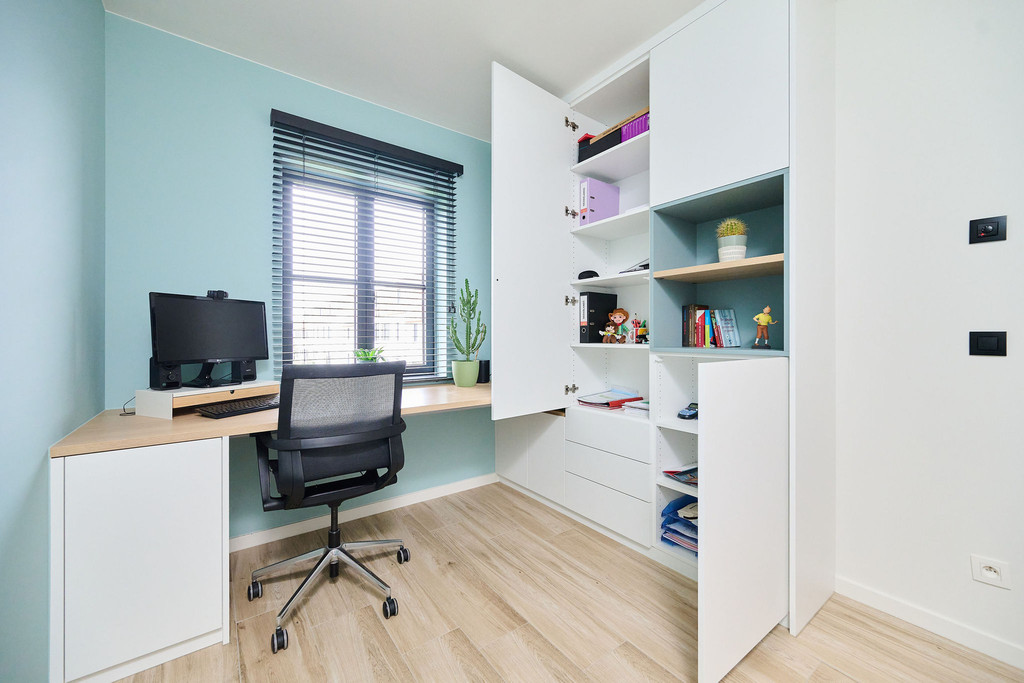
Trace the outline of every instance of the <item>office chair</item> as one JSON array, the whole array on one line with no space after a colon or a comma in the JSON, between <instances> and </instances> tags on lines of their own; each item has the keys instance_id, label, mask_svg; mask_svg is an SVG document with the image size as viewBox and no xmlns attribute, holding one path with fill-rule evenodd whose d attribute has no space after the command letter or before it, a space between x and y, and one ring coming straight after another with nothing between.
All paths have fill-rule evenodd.
<instances>
[{"instance_id":1,"label":"office chair","mask_svg":"<svg viewBox=\"0 0 1024 683\"><path fill-rule=\"evenodd\" d=\"M320 558L277 616L276 629L270 640L272 652L288 648L288 634L281 624L320 573L328 566L332 577L336 577L343 562L384 591L383 615L386 620L399 612L388 585L351 555L349 551L398 544L397 559L400 565L410 559L409 551L399 539L341 542L338 524L338 506L344 501L373 492L396 482L396 473L405 465L401 434L407 428L401 417L401 395L405 361L344 365L287 365L283 369L280 387L280 406L277 432L256 434L258 468L264 511L328 505L331 515L327 546L253 571L247 593L250 601L262 597L262 577L314 558ZM279 495L270 494L272 477ZM269 451L276 451L277 459L271 459Z\"/></svg>"}]
</instances>

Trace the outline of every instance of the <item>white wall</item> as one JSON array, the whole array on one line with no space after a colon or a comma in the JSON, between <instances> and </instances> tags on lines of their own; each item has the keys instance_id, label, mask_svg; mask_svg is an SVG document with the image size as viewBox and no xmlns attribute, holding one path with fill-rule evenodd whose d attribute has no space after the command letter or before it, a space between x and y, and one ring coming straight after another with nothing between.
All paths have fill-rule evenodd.
<instances>
[{"instance_id":1,"label":"white wall","mask_svg":"<svg viewBox=\"0 0 1024 683\"><path fill-rule=\"evenodd\" d=\"M1024 668L1024 407L1024 44L1024 1L1006 0L840 0L837 17L837 279L838 341L837 590ZM1010 562L1016 585L1008 591L971 581L970 553ZM1009 238L1003 243L968 245L969 219L1008 214ZM968 356L968 330L1007 330L1009 355L1004 358Z\"/></svg>"}]
</instances>

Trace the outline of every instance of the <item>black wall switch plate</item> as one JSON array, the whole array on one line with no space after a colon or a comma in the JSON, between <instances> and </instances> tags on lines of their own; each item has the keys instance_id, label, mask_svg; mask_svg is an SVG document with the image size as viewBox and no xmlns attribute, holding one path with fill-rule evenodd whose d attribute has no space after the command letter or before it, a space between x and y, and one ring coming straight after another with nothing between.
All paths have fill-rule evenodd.
<instances>
[{"instance_id":1,"label":"black wall switch plate","mask_svg":"<svg viewBox=\"0 0 1024 683\"><path fill-rule=\"evenodd\" d=\"M970 224L969 243L1000 241L1006 239L1007 220L1007 216L1000 216L987 218L971 220Z\"/></svg>"},{"instance_id":2,"label":"black wall switch plate","mask_svg":"<svg viewBox=\"0 0 1024 683\"><path fill-rule=\"evenodd\" d=\"M1006 331L990 331L986 332L978 331L971 331L969 334L970 355L983 355L1006 356Z\"/></svg>"}]
</instances>

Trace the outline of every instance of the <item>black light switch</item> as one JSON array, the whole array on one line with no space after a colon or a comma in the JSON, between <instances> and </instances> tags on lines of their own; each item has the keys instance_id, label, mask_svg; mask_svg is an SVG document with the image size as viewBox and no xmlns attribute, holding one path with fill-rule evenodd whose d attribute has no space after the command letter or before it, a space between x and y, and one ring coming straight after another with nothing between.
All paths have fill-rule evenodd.
<instances>
[{"instance_id":1,"label":"black light switch","mask_svg":"<svg viewBox=\"0 0 1024 683\"><path fill-rule=\"evenodd\" d=\"M1006 223L1007 216L989 217L970 221L969 243L973 243L1006 240Z\"/></svg>"},{"instance_id":2,"label":"black light switch","mask_svg":"<svg viewBox=\"0 0 1024 683\"><path fill-rule=\"evenodd\" d=\"M987 332L975 331L969 332L970 355L983 355L1006 356L1006 331L991 331Z\"/></svg>"}]
</instances>

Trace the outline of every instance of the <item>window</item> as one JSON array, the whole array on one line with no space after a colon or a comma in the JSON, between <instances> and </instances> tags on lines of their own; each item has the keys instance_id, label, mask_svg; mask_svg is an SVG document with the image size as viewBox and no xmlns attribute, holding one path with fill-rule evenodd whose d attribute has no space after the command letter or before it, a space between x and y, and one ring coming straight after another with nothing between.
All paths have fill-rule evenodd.
<instances>
[{"instance_id":1,"label":"window","mask_svg":"<svg viewBox=\"0 0 1024 683\"><path fill-rule=\"evenodd\" d=\"M355 360L355 350L382 347L386 359L407 361L406 380L443 378L449 376L449 360L453 358L446 332L447 317L454 311L455 227L455 178L462 173L462 166L274 110L272 114L274 149L273 326L276 374L284 363L349 363Z\"/></svg>"}]
</instances>

